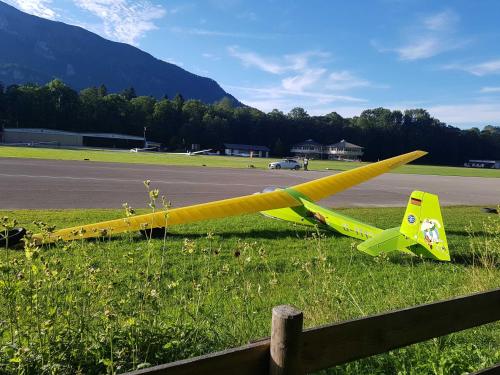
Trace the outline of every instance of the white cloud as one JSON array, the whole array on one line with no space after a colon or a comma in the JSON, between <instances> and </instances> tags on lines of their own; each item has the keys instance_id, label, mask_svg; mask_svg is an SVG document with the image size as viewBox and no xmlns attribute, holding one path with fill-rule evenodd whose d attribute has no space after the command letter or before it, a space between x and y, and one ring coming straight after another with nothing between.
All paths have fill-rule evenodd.
<instances>
[{"instance_id":1,"label":"white cloud","mask_svg":"<svg viewBox=\"0 0 500 375\"><path fill-rule=\"evenodd\" d=\"M52 0L6 0L6 2L10 4L27 13L38 16L44 18L53 20L57 18L57 14L55 10L51 8Z\"/></svg>"},{"instance_id":2,"label":"white cloud","mask_svg":"<svg viewBox=\"0 0 500 375\"><path fill-rule=\"evenodd\" d=\"M433 37L429 37L414 41L407 45L396 49L398 53L401 60L414 60L432 57L444 51L446 46L437 38Z\"/></svg>"},{"instance_id":3,"label":"white cloud","mask_svg":"<svg viewBox=\"0 0 500 375\"><path fill-rule=\"evenodd\" d=\"M496 60L491 60L475 64L455 63L442 66L441 68L445 70L459 70L467 72L473 75L480 76L495 74L500 74L500 59L494 59Z\"/></svg>"},{"instance_id":4,"label":"white cloud","mask_svg":"<svg viewBox=\"0 0 500 375\"><path fill-rule=\"evenodd\" d=\"M372 86L372 83L366 80L359 78L355 76L350 72L346 70L339 71L333 72L329 75L328 80L328 87L334 90L346 90L359 87L367 87Z\"/></svg>"},{"instance_id":5,"label":"white cloud","mask_svg":"<svg viewBox=\"0 0 500 375\"><path fill-rule=\"evenodd\" d=\"M254 52L243 52L238 49L239 48L234 46L232 47L228 47L228 51L231 56L236 58L240 60L246 67L254 66L266 72L274 74L280 74L288 70L277 61L273 61L269 59L263 57Z\"/></svg>"},{"instance_id":6,"label":"white cloud","mask_svg":"<svg viewBox=\"0 0 500 375\"><path fill-rule=\"evenodd\" d=\"M436 31L450 30L457 24L459 20L459 16L454 12L450 10L447 10L442 12L426 17L423 22L426 29Z\"/></svg>"},{"instance_id":7,"label":"white cloud","mask_svg":"<svg viewBox=\"0 0 500 375\"><path fill-rule=\"evenodd\" d=\"M442 12L430 15L420 20L418 24L405 32L407 34L406 41L402 46L395 48L382 48L375 40L370 43L380 52L386 52L391 51L396 52L399 56L400 60L410 61L430 58L439 54L462 47L469 41L456 37L456 27L459 21L459 16L451 10L447 10Z\"/></svg>"},{"instance_id":8,"label":"white cloud","mask_svg":"<svg viewBox=\"0 0 500 375\"><path fill-rule=\"evenodd\" d=\"M302 92L305 88L309 87L314 84L323 76L327 69L307 69L301 74L285 78L282 80L282 84L283 88L292 92Z\"/></svg>"},{"instance_id":9,"label":"white cloud","mask_svg":"<svg viewBox=\"0 0 500 375\"><path fill-rule=\"evenodd\" d=\"M81 8L90 12L102 20L104 32L110 38L123 42L136 45L139 39L147 32L157 28L153 21L161 18L165 16L166 11L162 6L154 5L148 1L110 0L74 0L75 4Z\"/></svg>"},{"instance_id":10,"label":"white cloud","mask_svg":"<svg viewBox=\"0 0 500 375\"><path fill-rule=\"evenodd\" d=\"M214 61L219 61L220 59L220 57L215 55L211 53L202 53L202 57L204 57L206 59Z\"/></svg>"},{"instance_id":11,"label":"white cloud","mask_svg":"<svg viewBox=\"0 0 500 375\"><path fill-rule=\"evenodd\" d=\"M482 93L500 93L500 87L484 87L479 91Z\"/></svg>"},{"instance_id":12,"label":"white cloud","mask_svg":"<svg viewBox=\"0 0 500 375\"><path fill-rule=\"evenodd\" d=\"M259 88L253 87L243 87L239 86L223 85L225 89L229 90L239 98L243 103L267 112L276 108L281 110L287 112L293 108L299 106L306 108L311 114L319 113L318 109L328 105L332 106L333 103L364 103L364 99L347 95L338 95L333 93L315 89L296 91L288 90L280 86Z\"/></svg>"},{"instance_id":13,"label":"white cloud","mask_svg":"<svg viewBox=\"0 0 500 375\"><path fill-rule=\"evenodd\" d=\"M249 51L241 51L238 46L231 46L227 48L230 55L240 60L245 67L256 67L265 72L275 74L282 74L288 72L302 72L305 70L309 69L310 59L315 57L326 58L330 56L329 53L314 51L308 51L301 53L284 55L283 57L265 57L255 52Z\"/></svg>"},{"instance_id":14,"label":"white cloud","mask_svg":"<svg viewBox=\"0 0 500 375\"><path fill-rule=\"evenodd\" d=\"M174 59L170 57L166 57L168 58L163 58L162 60L171 64L177 65L178 66L183 67L184 65L183 63Z\"/></svg>"},{"instance_id":15,"label":"white cloud","mask_svg":"<svg viewBox=\"0 0 500 375\"><path fill-rule=\"evenodd\" d=\"M499 74L500 72L500 59L496 60L493 60L474 65L468 69L473 74L480 76L486 75L489 74Z\"/></svg>"},{"instance_id":16,"label":"white cloud","mask_svg":"<svg viewBox=\"0 0 500 375\"><path fill-rule=\"evenodd\" d=\"M258 39L272 39L277 37L282 34L277 34L249 33L229 32L216 30L212 30L197 28L191 28L173 27L169 30L173 32L186 35L190 35L212 37L222 37L235 38ZM206 23L206 19L201 19L201 24Z\"/></svg>"},{"instance_id":17,"label":"white cloud","mask_svg":"<svg viewBox=\"0 0 500 375\"><path fill-rule=\"evenodd\" d=\"M463 127L478 126L482 126L490 124L499 124L500 120L500 101L495 102L472 104L458 104L440 105L428 107L427 109L431 115L448 124Z\"/></svg>"},{"instance_id":18,"label":"white cloud","mask_svg":"<svg viewBox=\"0 0 500 375\"><path fill-rule=\"evenodd\" d=\"M273 80L264 87L259 87L257 83L251 87L247 86L225 86L244 103L262 110L267 111L277 108L284 111L289 111L292 107L301 106L312 112L317 113L322 108L331 106L335 103L358 103L367 102L363 98L338 92L363 87L381 88L386 86L376 86L369 81L358 77L354 74L347 70L331 71L328 66L332 63L331 54L323 51L305 51L300 53L286 54L279 56L264 56L253 51L244 51L237 46L227 48L229 55L240 61L242 65L251 68L255 68L278 78Z\"/></svg>"}]
</instances>

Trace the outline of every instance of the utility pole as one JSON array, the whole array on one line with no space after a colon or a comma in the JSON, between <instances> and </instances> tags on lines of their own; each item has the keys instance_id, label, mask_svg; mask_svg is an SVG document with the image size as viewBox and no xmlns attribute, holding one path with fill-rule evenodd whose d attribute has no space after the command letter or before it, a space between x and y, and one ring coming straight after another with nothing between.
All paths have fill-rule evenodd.
<instances>
[{"instance_id":1,"label":"utility pole","mask_svg":"<svg viewBox=\"0 0 500 375\"><path fill-rule=\"evenodd\" d=\"M144 148L148 148L147 147L146 132L148 127L146 126L144 126L144 134L143 132L144 136Z\"/></svg>"}]
</instances>

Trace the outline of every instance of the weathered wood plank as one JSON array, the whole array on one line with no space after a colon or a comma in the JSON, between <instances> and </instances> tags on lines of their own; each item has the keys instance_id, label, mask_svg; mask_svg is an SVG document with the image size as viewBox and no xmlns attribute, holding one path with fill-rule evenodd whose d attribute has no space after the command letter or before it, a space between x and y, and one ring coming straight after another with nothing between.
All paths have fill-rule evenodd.
<instances>
[{"instance_id":1,"label":"weathered wood plank","mask_svg":"<svg viewBox=\"0 0 500 375\"><path fill-rule=\"evenodd\" d=\"M373 355L469 328L500 320L500 289L460 297L445 301L427 304L373 316L305 330L303 334L303 362L307 372L312 372Z\"/></svg>"},{"instance_id":2,"label":"weathered wood plank","mask_svg":"<svg viewBox=\"0 0 500 375\"><path fill-rule=\"evenodd\" d=\"M269 356L270 340L269 339L248 345L219 352L211 353L206 355L152 367L127 373L129 375L194 375L192 374L203 375L238 373L238 375L248 375L267 374L269 366Z\"/></svg>"},{"instance_id":3,"label":"weathered wood plank","mask_svg":"<svg viewBox=\"0 0 500 375\"><path fill-rule=\"evenodd\" d=\"M498 364L493 366L482 370L477 371L477 372L471 373L468 375L485 375L483 374L489 375L493 375L500 374L500 363Z\"/></svg>"}]
</instances>

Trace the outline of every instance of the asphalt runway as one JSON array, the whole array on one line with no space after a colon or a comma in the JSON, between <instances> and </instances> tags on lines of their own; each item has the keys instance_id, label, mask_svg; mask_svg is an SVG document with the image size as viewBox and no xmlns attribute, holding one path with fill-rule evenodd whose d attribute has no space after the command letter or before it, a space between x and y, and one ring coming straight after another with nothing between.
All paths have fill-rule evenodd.
<instances>
[{"instance_id":1,"label":"asphalt runway","mask_svg":"<svg viewBox=\"0 0 500 375\"><path fill-rule=\"evenodd\" d=\"M150 179L152 188L157 188L177 207L255 193L269 186L289 186L335 173L330 171L297 171L217 168L108 163L85 161L63 161L32 159L0 158L0 209L53 209L76 208L121 208L124 201L136 208L147 207L148 197L142 181ZM348 207L405 206L409 195L414 190L422 190L438 194L442 205L495 205L500 203L500 178L490 178L394 174L386 174L321 201L323 205L333 207Z\"/></svg>"}]
</instances>

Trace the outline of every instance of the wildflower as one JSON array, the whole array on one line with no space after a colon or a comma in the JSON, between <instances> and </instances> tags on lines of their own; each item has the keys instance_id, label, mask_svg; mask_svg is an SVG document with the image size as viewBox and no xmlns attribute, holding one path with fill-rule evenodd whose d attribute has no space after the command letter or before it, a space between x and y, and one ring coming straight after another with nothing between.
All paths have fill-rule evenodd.
<instances>
[{"instance_id":1,"label":"wildflower","mask_svg":"<svg viewBox=\"0 0 500 375\"><path fill-rule=\"evenodd\" d=\"M127 203L123 203L122 206L124 208L126 217L129 217L134 215L135 214L135 210L126 202Z\"/></svg>"},{"instance_id":2,"label":"wildflower","mask_svg":"<svg viewBox=\"0 0 500 375\"><path fill-rule=\"evenodd\" d=\"M161 196L162 204L163 208L166 210L168 210L171 206L171 202L167 200L165 196L163 195Z\"/></svg>"},{"instance_id":3,"label":"wildflower","mask_svg":"<svg viewBox=\"0 0 500 375\"><path fill-rule=\"evenodd\" d=\"M156 200L158 198L159 194L159 189L154 189L149 192L149 195L152 200Z\"/></svg>"}]
</instances>

